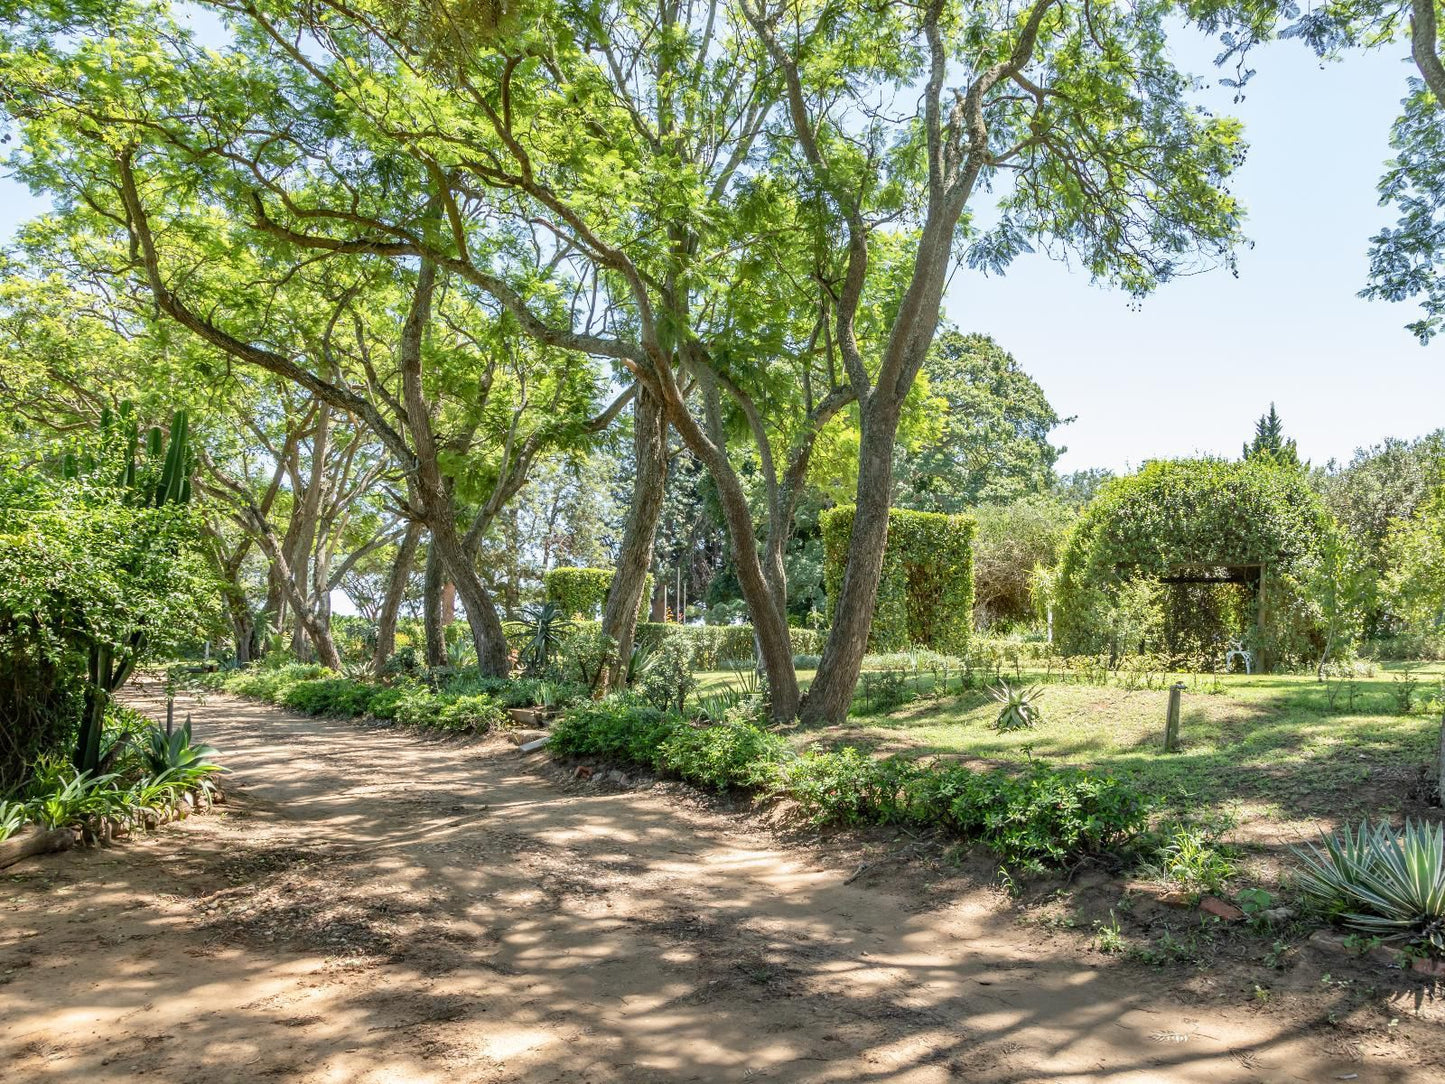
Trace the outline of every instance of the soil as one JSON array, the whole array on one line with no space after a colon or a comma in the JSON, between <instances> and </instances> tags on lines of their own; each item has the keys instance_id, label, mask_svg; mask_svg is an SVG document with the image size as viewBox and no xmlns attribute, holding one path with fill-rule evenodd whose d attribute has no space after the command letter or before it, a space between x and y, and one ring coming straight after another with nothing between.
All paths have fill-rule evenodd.
<instances>
[{"instance_id":1,"label":"soil","mask_svg":"<svg viewBox=\"0 0 1445 1084\"><path fill-rule=\"evenodd\" d=\"M777 828L672 784L616 779L600 768L586 781L501 739L440 741L395 730L300 716L215 694L179 708L231 766L225 806L111 846L28 860L0 875L0 1074L10 1081L457 1081L1129 1081L1437 1081L1445 1078L1445 1009L1426 979L1299 938L1266 968L1212 918L1133 906L1118 880L1096 871L1034 887L1018 901L993 886L993 865L980 857L951 864L938 846L885 833L825 837ZM1164 926L1194 946L1181 965L1095 951L1091 922L1117 908L1131 937ZM155 689L141 690L132 701L153 710Z\"/></svg>"}]
</instances>

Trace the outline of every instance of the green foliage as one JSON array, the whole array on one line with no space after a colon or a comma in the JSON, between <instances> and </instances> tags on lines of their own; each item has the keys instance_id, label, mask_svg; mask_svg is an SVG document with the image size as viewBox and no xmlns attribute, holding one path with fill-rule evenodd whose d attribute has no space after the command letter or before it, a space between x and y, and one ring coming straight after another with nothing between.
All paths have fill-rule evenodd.
<instances>
[{"instance_id":1,"label":"green foliage","mask_svg":"<svg viewBox=\"0 0 1445 1084\"><path fill-rule=\"evenodd\" d=\"M751 624L723 625L684 625L660 622L638 622L634 639L634 650L650 655L664 640L680 636L691 645L693 667L698 670L717 670L732 661L754 659L754 632ZM574 622L573 632L563 644L563 668L570 678L576 679L581 671L573 667L572 655L584 641L601 633L598 622ZM823 636L818 630L793 627L788 631L795 653L817 654L821 651ZM600 647L591 645L584 648L590 667L600 653Z\"/></svg>"},{"instance_id":2,"label":"green foliage","mask_svg":"<svg viewBox=\"0 0 1445 1084\"><path fill-rule=\"evenodd\" d=\"M1347 825L1339 834L1322 836L1321 844L1294 849L1302 864L1297 876L1299 885L1308 902L1349 927L1386 940L1399 939L1429 946L1439 953L1445 953L1445 825L1407 820L1403 831L1398 832L1385 821L1373 826L1365 819L1356 830Z\"/></svg>"},{"instance_id":3,"label":"green foliage","mask_svg":"<svg viewBox=\"0 0 1445 1084\"><path fill-rule=\"evenodd\" d=\"M1053 466L1061 451L1048 440L1061 421L1038 384L989 336L949 330L941 331L925 361L919 389L926 418L914 440L896 456L896 503L901 507L930 512L959 513L981 505L999 505L1045 491L1053 480Z\"/></svg>"},{"instance_id":4,"label":"green foliage","mask_svg":"<svg viewBox=\"0 0 1445 1084\"><path fill-rule=\"evenodd\" d=\"M206 774L223 770L213 759L217 751L210 745L193 741L191 720L188 716L182 726L174 729L169 736L158 726L152 725L147 732L143 753L146 766L151 777L157 779L169 776L190 781L197 780Z\"/></svg>"},{"instance_id":5,"label":"green foliage","mask_svg":"<svg viewBox=\"0 0 1445 1084\"><path fill-rule=\"evenodd\" d=\"M546 599L557 604L564 615L582 619L595 619L600 617L608 595L615 573L612 569L560 567L547 571L543 578L544 590ZM648 605L653 591L654 577L648 573L639 604L639 614Z\"/></svg>"},{"instance_id":6,"label":"green foliage","mask_svg":"<svg viewBox=\"0 0 1445 1084\"><path fill-rule=\"evenodd\" d=\"M800 812L816 824L845 824L888 823L915 819L905 791L921 777L921 770L909 761L896 757L877 760L850 746L837 750L804 754L784 766L781 780L783 792L798 805Z\"/></svg>"},{"instance_id":7,"label":"green foliage","mask_svg":"<svg viewBox=\"0 0 1445 1084\"><path fill-rule=\"evenodd\" d=\"M177 442L163 455L150 440L150 455L138 451L134 417L126 409L120 425L111 425L55 470L6 464L0 471L0 675L0 787L19 784L26 764L58 743L72 740L75 763L94 774L100 766L102 722L113 692L146 656L166 652L209 626L217 596L201 540L199 518L177 498L188 493L188 484L177 480ZM184 430L184 416L179 414L171 426Z\"/></svg>"},{"instance_id":8,"label":"green foliage","mask_svg":"<svg viewBox=\"0 0 1445 1084\"><path fill-rule=\"evenodd\" d=\"M1078 513L1064 502L1053 496L1028 496L1005 505L981 506L971 510L977 524L973 542L974 620L976 628L998 623L1024 623L1037 615L1041 625L1046 618L1035 604L1040 595L1035 589L1035 577L1052 571Z\"/></svg>"},{"instance_id":9,"label":"green foliage","mask_svg":"<svg viewBox=\"0 0 1445 1084\"><path fill-rule=\"evenodd\" d=\"M1243 459L1263 459L1275 465L1296 468L1301 468L1295 440L1284 438L1283 423L1272 401L1269 410L1257 420L1253 438L1243 446Z\"/></svg>"},{"instance_id":10,"label":"green foliage","mask_svg":"<svg viewBox=\"0 0 1445 1084\"><path fill-rule=\"evenodd\" d=\"M870 651L890 651L918 645L960 655L966 649L972 625L973 594L972 561L973 520L969 517L893 509L889 514L888 538L868 646ZM825 547L825 580L830 609L840 589L856 509L846 506L826 511L820 519Z\"/></svg>"},{"instance_id":11,"label":"green foliage","mask_svg":"<svg viewBox=\"0 0 1445 1084\"><path fill-rule=\"evenodd\" d=\"M679 628L663 638L650 650L646 663L641 669L636 688L643 697L657 708L673 710L680 714L684 711L687 699L697 687L698 683L693 673L693 643Z\"/></svg>"},{"instance_id":12,"label":"green foliage","mask_svg":"<svg viewBox=\"0 0 1445 1084\"><path fill-rule=\"evenodd\" d=\"M683 724L680 719L650 705L640 704L629 696L612 696L599 701L586 703L570 710L552 725L549 750L557 756L593 756L632 765L653 766L662 743Z\"/></svg>"},{"instance_id":13,"label":"green foliage","mask_svg":"<svg viewBox=\"0 0 1445 1084\"><path fill-rule=\"evenodd\" d=\"M1023 687L1001 682L989 691L1000 707L992 728L1001 734L1036 728L1043 719L1038 704L1043 692L1042 686Z\"/></svg>"},{"instance_id":14,"label":"green foliage","mask_svg":"<svg viewBox=\"0 0 1445 1084\"><path fill-rule=\"evenodd\" d=\"M719 790L764 788L772 784L776 778L779 764L788 751L788 745L783 738L748 722L725 722L717 725L698 726L687 724L674 727L658 748L654 763L659 770L674 774L694 784Z\"/></svg>"},{"instance_id":15,"label":"green foliage","mask_svg":"<svg viewBox=\"0 0 1445 1084\"><path fill-rule=\"evenodd\" d=\"M0 841L7 839L20 829L28 820L28 812L24 803L0 799Z\"/></svg>"},{"instance_id":16,"label":"green foliage","mask_svg":"<svg viewBox=\"0 0 1445 1084\"><path fill-rule=\"evenodd\" d=\"M1054 637L1065 654L1139 651L1140 644L1124 637L1161 638L1167 618L1176 640L1187 636L1201 646L1213 648L1224 634L1255 636L1253 606L1225 615L1203 610L1197 622L1185 628L1179 610L1184 600L1177 593L1168 599L1153 585L1176 572L1263 565L1263 642L1253 644L1257 659L1274 664L1317 657L1323 639L1318 612L1307 597L1304 586L1334 526L1300 471L1280 467L1264 458L1240 463L1211 460L1154 461L1132 476L1108 481L1073 533L1060 562ZM1136 596L1121 607L1125 587L1145 583L1150 597Z\"/></svg>"},{"instance_id":17,"label":"green foliage","mask_svg":"<svg viewBox=\"0 0 1445 1084\"><path fill-rule=\"evenodd\" d=\"M330 715L350 718L368 713L377 687L351 678L337 677L298 681L278 688L271 698L281 706L311 715Z\"/></svg>"},{"instance_id":18,"label":"green foliage","mask_svg":"<svg viewBox=\"0 0 1445 1084\"><path fill-rule=\"evenodd\" d=\"M1384 548L1388 570L1384 586L1384 593L1392 612L1400 616L1412 631L1427 634L1438 634L1445 630L1445 485L1423 501L1412 516L1396 520L1386 537Z\"/></svg>"},{"instance_id":19,"label":"green foliage","mask_svg":"<svg viewBox=\"0 0 1445 1084\"><path fill-rule=\"evenodd\" d=\"M530 676L547 673L560 653L565 635L570 631L570 622L564 617L565 611L559 604L549 601L539 606L526 608L522 621L517 623L522 634L522 644L518 656L526 674Z\"/></svg>"},{"instance_id":20,"label":"green foliage","mask_svg":"<svg viewBox=\"0 0 1445 1084\"><path fill-rule=\"evenodd\" d=\"M1177 884L1192 892L1222 893L1237 871L1233 854L1230 849L1220 844L1215 834L1205 826L1177 824L1165 830L1155 858L1144 869L1161 880Z\"/></svg>"}]
</instances>

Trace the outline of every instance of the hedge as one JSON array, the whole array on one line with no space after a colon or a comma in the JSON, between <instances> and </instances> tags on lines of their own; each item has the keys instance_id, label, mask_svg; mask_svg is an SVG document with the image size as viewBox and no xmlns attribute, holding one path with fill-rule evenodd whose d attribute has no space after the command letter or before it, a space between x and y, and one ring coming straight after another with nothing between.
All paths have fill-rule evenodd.
<instances>
[{"instance_id":1,"label":"hedge","mask_svg":"<svg viewBox=\"0 0 1445 1084\"><path fill-rule=\"evenodd\" d=\"M545 597L559 606L566 614L591 619L600 617L616 571L611 569L572 567L558 567L544 574ZM643 613L650 601L654 586L654 577L649 573L646 578L639 606L639 616Z\"/></svg>"},{"instance_id":2,"label":"hedge","mask_svg":"<svg viewBox=\"0 0 1445 1084\"><path fill-rule=\"evenodd\" d=\"M1073 768L1055 769L1037 763L1018 773L1003 769L976 770L960 765L924 765L897 757L876 759L853 748L795 755L781 736L744 721L702 727L621 696L586 704L567 713L553 727L549 750L555 757L588 756L677 776L699 786L723 790L738 788L788 798L815 824L899 823L940 830L987 847L1009 863L1060 868L1081 857L1119 850L1146 828L1150 801L1121 780Z\"/></svg>"},{"instance_id":3,"label":"hedge","mask_svg":"<svg viewBox=\"0 0 1445 1084\"><path fill-rule=\"evenodd\" d=\"M1240 623L1259 661L1281 663L1317 650L1319 618L1302 589L1335 524L1301 471L1257 459L1241 462L1201 459L1150 462L1133 476L1109 480L1085 512L1061 556L1056 593L1055 640L1065 654L1136 651L1140 643L1120 641L1125 632L1134 641L1153 636L1165 639L1164 627L1182 628L1181 605L1166 606L1158 581L1177 570L1262 566L1263 613L1232 613L1226 619ZM1140 615L1123 612L1131 604ZM1215 633L1196 630L1206 640Z\"/></svg>"},{"instance_id":4,"label":"hedge","mask_svg":"<svg viewBox=\"0 0 1445 1084\"><path fill-rule=\"evenodd\" d=\"M968 516L891 509L882 571L868 646L870 652L889 652L919 645L958 656L966 650L972 625L973 600L972 543L976 522ZM820 518L825 551L824 574L829 622L842 581L856 509L851 505L828 510Z\"/></svg>"},{"instance_id":5,"label":"hedge","mask_svg":"<svg viewBox=\"0 0 1445 1084\"><path fill-rule=\"evenodd\" d=\"M635 631L634 645L653 650L668 636L683 636L693 647L692 660L695 669L712 670L734 661L746 661L755 659L753 625L684 625L673 623L639 622ZM790 628L790 639L794 655L816 655L821 651L824 635L815 629ZM575 622L578 630L593 631L600 628L599 622Z\"/></svg>"}]
</instances>

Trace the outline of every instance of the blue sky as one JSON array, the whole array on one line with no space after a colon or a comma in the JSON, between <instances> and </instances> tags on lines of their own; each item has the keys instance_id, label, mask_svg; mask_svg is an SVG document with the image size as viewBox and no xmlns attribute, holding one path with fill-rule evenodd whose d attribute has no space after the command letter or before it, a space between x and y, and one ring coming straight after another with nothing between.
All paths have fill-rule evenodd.
<instances>
[{"instance_id":1,"label":"blue sky","mask_svg":"<svg viewBox=\"0 0 1445 1084\"><path fill-rule=\"evenodd\" d=\"M1201 96L1206 106L1242 117L1252 149L1233 186L1249 210L1247 230L1254 247L1240 254L1237 279L1222 270L1169 284L1135 309L1124 294L1097 289L1081 274L1041 256L1024 256L1001 278L960 270L946 300L946 312L961 328L993 334L1041 384L1060 413L1078 418L1055 437L1069 448L1061 470L1101 466L1120 471L1152 457L1212 453L1236 456L1255 419L1274 401L1304 457L1319 463L1390 436L1413 437L1445 425L1445 339L1422 348L1404 328L1414 308L1357 299L1366 274L1368 237L1391 218L1376 202L1375 185L1388 154L1388 132L1412 69L1403 46L1323 65L1298 43L1280 43L1254 54L1251 64L1258 72L1237 106L1229 89L1213 87ZM0 177L0 239L47 205L14 182ZM1203 42L1184 42L1179 52L1187 69L1213 80L1212 48Z\"/></svg>"}]
</instances>

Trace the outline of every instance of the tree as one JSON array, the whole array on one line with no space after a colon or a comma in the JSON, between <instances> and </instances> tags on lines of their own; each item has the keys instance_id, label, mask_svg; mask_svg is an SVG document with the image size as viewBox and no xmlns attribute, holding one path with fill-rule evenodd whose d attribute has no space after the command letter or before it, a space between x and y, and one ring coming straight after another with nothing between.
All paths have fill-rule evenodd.
<instances>
[{"instance_id":1,"label":"tree","mask_svg":"<svg viewBox=\"0 0 1445 1084\"><path fill-rule=\"evenodd\" d=\"M1269 411L1257 420L1253 439L1244 445L1242 456L1245 460L1260 458L1266 459L1279 465L1300 468L1295 440L1284 438L1283 423L1275 408L1275 404L1271 402Z\"/></svg>"},{"instance_id":2,"label":"tree","mask_svg":"<svg viewBox=\"0 0 1445 1084\"><path fill-rule=\"evenodd\" d=\"M1054 569L1070 528L1078 518L1078 512L1052 496L1031 495L1004 505L982 505L972 510L976 525L974 540L973 573L975 595L974 622L980 628L996 622L1023 622L1036 615L1033 585L1039 573Z\"/></svg>"},{"instance_id":3,"label":"tree","mask_svg":"<svg viewBox=\"0 0 1445 1084\"><path fill-rule=\"evenodd\" d=\"M1383 588L1391 609L1418 631L1435 634L1445 625L1445 486L1420 505L1411 517L1395 520L1385 542L1388 569Z\"/></svg>"},{"instance_id":4,"label":"tree","mask_svg":"<svg viewBox=\"0 0 1445 1084\"><path fill-rule=\"evenodd\" d=\"M921 384L923 396L936 404L933 423L915 448L909 448L898 458L896 507L953 513L981 504L1004 504L1026 495L1045 492L1054 482L1053 466L1064 449L1052 445L1049 434L1066 420L1060 419L1037 384L992 338L949 330L942 333L924 363Z\"/></svg>"}]
</instances>

